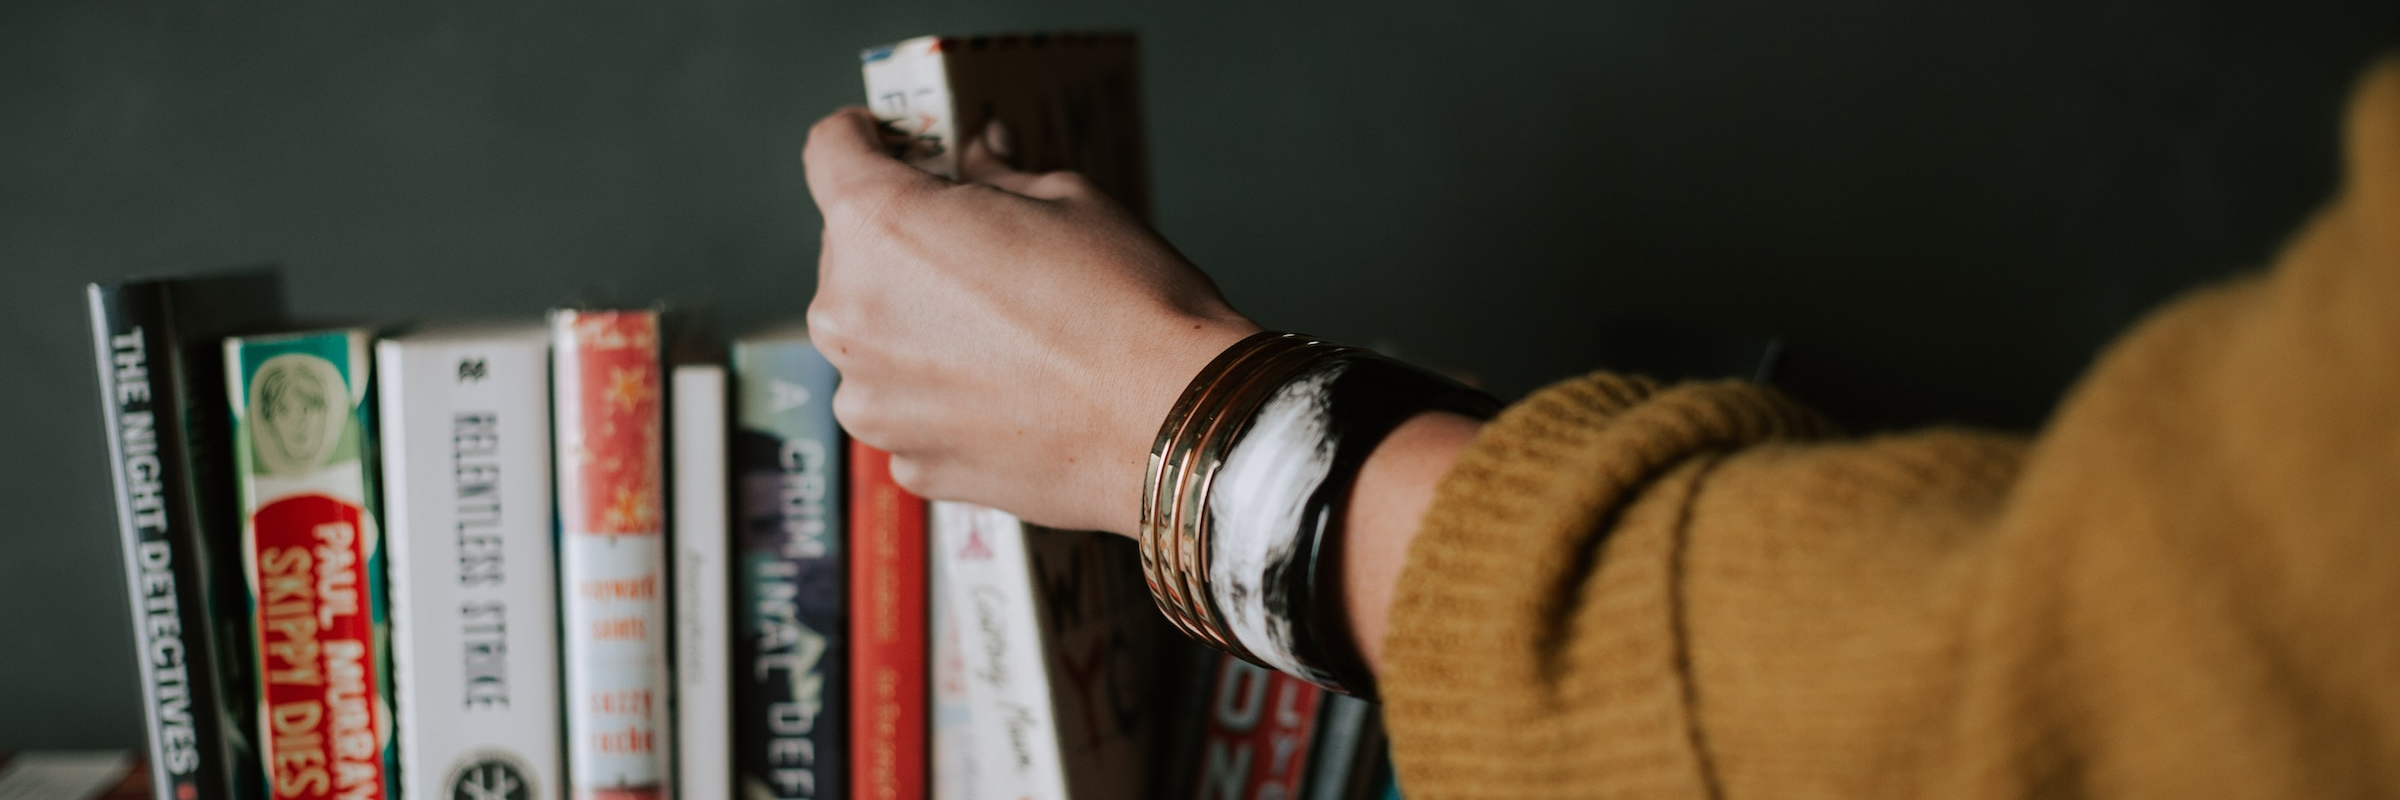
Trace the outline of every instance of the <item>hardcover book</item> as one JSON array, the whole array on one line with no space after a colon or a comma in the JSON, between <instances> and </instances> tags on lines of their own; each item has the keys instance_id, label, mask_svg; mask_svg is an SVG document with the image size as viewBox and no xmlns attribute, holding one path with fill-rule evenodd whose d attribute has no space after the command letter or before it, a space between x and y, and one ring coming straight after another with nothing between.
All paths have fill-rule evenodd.
<instances>
[{"instance_id":1,"label":"hardcover book","mask_svg":"<svg viewBox=\"0 0 2400 800\"><path fill-rule=\"evenodd\" d=\"M450 325L414 331L376 343L385 505L388 511L392 630L397 690L400 782L411 794L508 800L552 800L564 788L564 761L559 734L560 696L551 468L550 346L545 327L532 321L519 325Z\"/></svg>"},{"instance_id":2,"label":"hardcover book","mask_svg":"<svg viewBox=\"0 0 2400 800\"><path fill-rule=\"evenodd\" d=\"M1138 795L1144 791L1166 693L1178 680L1170 666L1183 646L1150 605L1130 543L1092 535L1030 530L1003 512L937 502L932 521L940 581L932 590L935 616L954 615L960 653L946 654L947 634L933 634L934 665L964 659L964 709L935 692L933 747L935 795L1005 798ZM996 119L1008 126L1016 166L1031 171L1076 169L1139 217L1149 209L1136 42L1131 35L1097 33L917 38L862 52L862 71L871 111L909 140L899 155L920 169L956 179L963 145Z\"/></svg>"},{"instance_id":3,"label":"hardcover book","mask_svg":"<svg viewBox=\"0 0 2400 800\"><path fill-rule=\"evenodd\" d=\"M1380 763L1383 751L1379 713L1373 703L1326 691L1299 678L1220 653L1215 655L1193 766L1191 800L1223 800L1270 796L1330 800L1366 800L1380 787Z\"/></svg>"},{"instance_id":4,"label":"hardcover book","mask_svg":"<svg viewBox=\"0 0 2400 800\"><path fill-rule=\"evenodd\" d=\"M735 604L741 621L736 634L735 745L737 782L744 800L801 800L848 797L849 733L847 594L844 440L830 408L837 374L800 329L791 328L743 337L732 348L738 428L733 444L739 511Z\"/></svg>"},{"instance_id":5,"label":"hardcover book","mask_svg":"<svg viewBox=\"0 0 2400 800\"><path fill-rule=\"evenodd\" d=\"M851 735L854 795L869 800L916 800L927 795L929 686L928 681L927 537L925 501L905 491L891 476L891 454L853 440L849 445L852 578L849 609L854 658L850 687L853 704Z\"/></svg>"},{"instance_id":6,"label":"hardcover book","mask_svg":"<svg viewBox=\"0 0 2400 800\"><path fill-rule=\"evenodd\" d=\"M1131 541L1105 534L1055 531L1028 525L1003 512L967 504L935 502L931 520L944 579L940 601L951 603L965 657L978 796L1043 800L1136 796L1146 791L1166 704L1158 694L1180 639L1150 604Z\"/></svg>"},{"instance_id":7,"label":"hardcover book","mask_svg":"<svg viewBox=\"0 0 2400 800\"><path fill-rule=\"evenodd\" d=\"M661 800L669 795L669 763L673 732L667 719L669 698L664 426L659 312L642 310L558 310L551 316L563 657L568 786L575 800Z\"/></svg>"},{"instance_id":8,"label":"hardcover book","mask_svg":"<svg viewBox=\"0 0 2400 800\"><path fill-rule=\"evenodd\" d=\"M972 702L966 658L956 614L943 587L952 585L941 558L929 558L927 603L930 692L928 715L929 761L929 796L934 800L977 800L991 795L976 790L980 783L974 752ZM929 524L929 548L939 548L939 543L932 540Z\"/></svg>"},{"instance_id":9,"label":"hardcover book","mask_svg":"<svg viewBox=\"0 0 2400 800\"><path fill-rule=\"evenodd\" d=\"M1301 679L1227 655L1222 656L1210 698L1199 760L1199 775L1191 800L1237 800L1254 797L1302 797L1321 707L1326 691Z\"/></svg>"},{"instance_id":10,"label":"hardcover book","mask_svg":"<svg viewBox=\"0 0 2400 800\"><path fill-rule=\"evenodd\" d=\"M962 146L995 119L1003 121L1011 134L1017 167L1036 172L1070 169L1080 172L1141 219L1149 216L1145 140L1141 127L1137 41L1132 35L1119 33L1065 33L971 37L927 36L866 50L861 57L870 110L912 141L903 157L926 171L956 179Z\"/></svg>"},{"instance_id":11,"label":"hardcover book","mask_svg":"<svg viewBox=\"0 0 2400 800\"><path fill-rule=\"evenodd\" d=\"M86 293L115 492L118 532L130 595L148 748L147 775L152 795L163 800L240 800L257 797L264 782L252 732L257 717L239 509L235 500L222 338L276 324L283 316L282 279L270 269L181 278L148 279L87 286Z\"/></svg>"},{"instance_id":12,"label":"hardcover book","mask_svg":"<svg viewBox=\"0 0 2400 800\"><path fill-rule=\"evenodd\" d=\"M1326 691L1322 694L1304 797L1314 800L1365 800L1376 796L1384 779L1382 768L1386 752L1379 707L1362 699Z\"/></svg>"},{"instance_id":13,"label":"hardcover book","mask_svg":"<svg viewBox=\"0 0 2400 800\"><path fill-rule=\"evenodd\" d=\"M731 682L733 678L732 657L730 484L728 478L728 374L723 363L677 363L671 374L672 495L675 640L676 782L678 800L730 800L734 797Z\"/></svg>"},{"instance_id":14,"label":"hardcover book","mask_svg":"<svg viewBox=\"0 0 2400 800\"><path fill-rule=\"evenodd\" d=\"M384 553L376 496L375 430L368 400L372 391L371 332L362 328L230 337L224 344L233 419L238 493L247 518L243 536L259 682L261 751L271 797L281 800L382 800L395 796L396 783Z\"/></svg>"}]
</instances>

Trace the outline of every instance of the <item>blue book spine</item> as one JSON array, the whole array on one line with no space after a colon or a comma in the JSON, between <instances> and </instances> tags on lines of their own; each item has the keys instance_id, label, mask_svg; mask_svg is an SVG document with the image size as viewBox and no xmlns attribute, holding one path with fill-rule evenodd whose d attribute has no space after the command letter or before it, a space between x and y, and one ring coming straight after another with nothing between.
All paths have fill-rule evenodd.
<instances>
[{"instance_id":1,"label":"blue book spine","mask_svg":"<svg viewBox=\"0 0 2400 800\"><path fill-rule=\"evenodd\" d=\"M847 797L847 575L844 440L830 408L838 375L805 336L789 334L742 339L732 349L737 424L731 448L738 503L735 612L740 622L735 639L735 768L742 798L807 800Z\"/></svg>"}]
</instances>

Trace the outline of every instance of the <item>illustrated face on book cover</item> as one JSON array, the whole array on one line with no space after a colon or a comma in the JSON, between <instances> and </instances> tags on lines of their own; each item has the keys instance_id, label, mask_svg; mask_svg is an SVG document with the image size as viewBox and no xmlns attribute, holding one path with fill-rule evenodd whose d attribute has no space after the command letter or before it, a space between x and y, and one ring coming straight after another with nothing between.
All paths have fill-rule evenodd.
<instances>
[{"instance_id":1,"label":"illustrated face on book cover","mask_svg":"<svg viewBox=\"0 0 2400 800\"><path fill-rule=\"evenodd\" d=\"M257 437L258 462L267 474L286 475L307 472L325 464L339 440L345 414L331 405L334 397L346 397L340 375L329 362L314 356L294 353L277 356L262 364L257 373L257 401L251 405L252 427L264 434Z\"/></svg>"}]
</instances>

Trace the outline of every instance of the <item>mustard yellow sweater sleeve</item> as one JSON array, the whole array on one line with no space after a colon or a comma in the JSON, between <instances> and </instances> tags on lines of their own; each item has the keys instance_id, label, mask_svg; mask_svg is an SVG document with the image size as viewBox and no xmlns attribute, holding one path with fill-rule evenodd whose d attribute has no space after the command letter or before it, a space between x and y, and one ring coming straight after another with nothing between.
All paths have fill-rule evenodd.
<instances>
[{"instance_id":1,"label":"mustard yellow sweater sleeve","mask_svg":"<svg viewBox=\"0 0 2400 800\"><path fill-rule=\"evenodd\" d=\"M1403 791L1414 800L1466 797L2400 797L2400 59L2386 59L2363 83L2347 128L2346 179L2335 201L2304 228L2269 274L2200 292L2155 315L2110 349L2033 440L1947 430L1855 440L1832 438L1816 418L1773 392L1733 383L1666 387L1603 373L1544 390L1490 424L1441 486L1404 571L1385 646L1385 713Z\"/></svg>"}]
</instances>

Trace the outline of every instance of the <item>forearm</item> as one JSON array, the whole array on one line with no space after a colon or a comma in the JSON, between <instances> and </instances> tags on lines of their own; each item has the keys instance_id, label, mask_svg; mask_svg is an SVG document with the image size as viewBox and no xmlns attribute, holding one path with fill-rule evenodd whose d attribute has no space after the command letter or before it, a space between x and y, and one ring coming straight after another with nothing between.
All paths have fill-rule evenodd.
<instances>
[{"instance_id":1,"label":"forearm","mask_svg":"<svg viewBox=\"0 0 2400 800\"><path fill-rule=\"evenodd\" d=\"M1351 642L1369 669L1380 672L1381 645L1397 583L1436 487L1484 424L1465 416L1438 412L1419 415L1396 428L1365 461L1350 492L1334 553Z\"/></svg>"}]
</instances>

